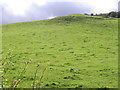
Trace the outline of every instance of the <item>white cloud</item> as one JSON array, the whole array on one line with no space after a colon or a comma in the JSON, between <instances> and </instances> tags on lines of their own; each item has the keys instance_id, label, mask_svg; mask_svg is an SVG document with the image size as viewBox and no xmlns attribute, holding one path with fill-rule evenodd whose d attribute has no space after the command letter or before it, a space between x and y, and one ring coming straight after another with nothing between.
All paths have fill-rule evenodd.
<instances>
[{"instance_id":1,"label":"white cloud","mask_svg":"<svg viewBox=\"0 0 120 90\"><path fill-rule=\"evenodd\" d=\"M4 10L5 9L10 12L11 12L15 15L25 15L25 13L30 7L33 3L34 3L40 6L45 5L46 1L40 0L1 0L0 3L4 6Z\"/></svg>"},{"instance_id":2,"label":"white cloud","mask_svg":"<svg viewBox=\"0 0 120 90\"><path fill-rule=\"evenodd\" d=\"M88 5L91 5L93 9L93 13L107 13L111 11L118 11L118 3L120 0L84 0L84 1L81 0L76 0L77 1L81 3L82 2L86 3L86 5L88 4ZM70 0L73 1L73 0ZM68 0L67 0L68 1ZM75 0L74 0L75 1Z\"/></svg>"},{"instance_id":3,"label":"white cloud","mask_svg":"<svg viewBox=\"0 0 120 90\"><path fill-rule=\"evenodd\" d=\"M107 12L118 10L118 1L120 0L88 0L88 3L92 5L94 7L94 11L92 12L101 13L109 13Z\"/></svg>"},{"instance_id":4,"label":"white cloud","mask_svg":"<svg viewBox=\"0 0 120 90\"><path fill-rule=\"evenodd\" d=\"M58 16L51 16L47 19L52 19Z\"/></svg>"}]
</instances>

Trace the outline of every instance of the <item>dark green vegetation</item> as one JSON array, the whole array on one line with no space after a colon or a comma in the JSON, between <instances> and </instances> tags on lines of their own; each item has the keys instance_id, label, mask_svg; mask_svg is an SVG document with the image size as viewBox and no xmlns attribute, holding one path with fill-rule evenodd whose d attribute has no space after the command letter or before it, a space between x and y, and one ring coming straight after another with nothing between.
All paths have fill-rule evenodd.
<instances>
[{"instance_id":1,"label":"dark green vegetation","mask_svg":"<svg viewBox=\"0 0 120 90\"><path fill-rule=\"evenodd\" d=\"M95 14L92 13L91 16L101 16L105 18L113 17L114 18L120 18L120 11L118 12L113 11L108 13ZM87 15L89 14L84 14Z\"/></svg>"},{"instance_id":2,"label":"dark green vegetation","mask_svg":"<svg viewBox=\"0 0 120 90\"><path fill-rule=\"evenodd\" d=\"M104 18L96 16L91 16L76 14L67 16L59 17L49 20L44 20L32 22L27 22L12 24L3 25L2 33L3 37L2 47L3 51L2 64L4 69L3 72L3 83L4 87L9 87L30 88L34 87L47 88L117 88L118 86L118 30L117 25L118 23L116 18Z\"/></svg>"}]
</instances>

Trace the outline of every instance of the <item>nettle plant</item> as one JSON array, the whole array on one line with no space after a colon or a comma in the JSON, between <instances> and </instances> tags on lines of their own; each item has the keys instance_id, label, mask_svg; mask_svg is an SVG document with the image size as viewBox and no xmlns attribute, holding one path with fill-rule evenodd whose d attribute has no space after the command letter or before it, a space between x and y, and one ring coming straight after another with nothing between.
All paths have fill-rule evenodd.
<instances>
[{"instance_id":1,"label":"nettle plant","mask_svg":"<svg viewBox=\"0 0 120 90\"><path fill-rule=\"evenodd\" d=\"M26 59L26 57L23 57L19 55L19 56L12 53L13 50L9 49L7 53L2 52L4 53L2 53L3 56L1 61L2 71L2 87L5 88L13 88L17 87L20 82L23 78L24 75L26 71L26 69L28 65L31 61L30 59ZM13 78L8 76L10 73L12 77L13 75L14 77L14 81ZM19 68L22 67L22 69Z\"/></svg>"},{"instance_id":2,"label":"nettle plant","mask_svg":"<svg viewBox=\"0 0 120 90\"><path fill-rule=\"evenodd\" d=\"M2 53L3 56L1 62L2 68L1 72L2 70L2 77L1 75L2 79L2 88L17 88L20 84L20 82L24 82L25 73L27 72L27 67L30 67L27 65L31 63L31 59L29 59L20 55L13 54L13 50L8 50L8 52L6 53ZM39 80L36 79L39 68L40 70L39 64L35 65L35 69L34 76L30 76L32 79L33 77L31 84L31 88L40 88L41 86L41 82L44 76L44 74L46 70L49 63L47 63L46 66L43 71L41 77L40 75Z\"/></svg>"}]
</instances>

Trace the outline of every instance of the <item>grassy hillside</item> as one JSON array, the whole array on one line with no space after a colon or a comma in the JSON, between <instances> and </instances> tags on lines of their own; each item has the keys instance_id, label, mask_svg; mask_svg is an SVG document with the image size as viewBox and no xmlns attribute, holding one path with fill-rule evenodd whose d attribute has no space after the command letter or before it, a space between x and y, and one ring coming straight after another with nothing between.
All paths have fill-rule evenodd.
<instances>
[{"instance_id":1,"label":"grassy hillside","mask_svg":"<svg viewBox=\"0 0 120 90\"><path fill-rule=\"evenodd\" d=\"M3 54L2 64L4 69L3 72L3 83L4 87L12 87L12 83L15 88L15 85L20 88L30 88L34 87L47 88L91 88L117 88L118 82L118 32L117 23L118 25L117 19L113 18L104 18L96 16L89 16L77 14L66 16L54 18L54 19L29 22L9 24L3 25L2 36L3 40L2 44Z\"/></svg>"}]
</instances>

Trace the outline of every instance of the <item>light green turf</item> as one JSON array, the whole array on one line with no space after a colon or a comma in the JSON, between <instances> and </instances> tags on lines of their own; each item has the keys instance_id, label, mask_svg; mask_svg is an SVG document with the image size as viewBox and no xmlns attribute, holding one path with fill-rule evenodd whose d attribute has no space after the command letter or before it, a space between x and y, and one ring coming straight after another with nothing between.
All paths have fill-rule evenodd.
<instances>
[{"instance_id":1,"label":"light green turf","mask_svg":"<svg viewBox=\"0 0 120 90\"><path fill-rule=\"evenodd\" d=\"M30 88L33 81L34 74L37 67L35 65L40 64L36 79L36 82L39 82L39 79L43 73L43 69L47 68L44 73L43 77L40 83L40 88L53 88L51 87L61 88L106 88L104 87L111 88L118 88L118 26L118 20L114 18L103 18L95 16L91 16L76 14L67 16L59 17L49 20L44 20L31 22L27 22L12 24L3 25L3 43L2 41L3 49L3 59L8 61L5 65L8 70L4 76L4 87L10 86L13 81L17 79L19 75L18 75L24 68L24 62L30 61L27 67L26 72L21 76L25 78L23 78L17 87L24 88ZM7 59L5 58L11 56L15 56Z\"/></svg>"}]
</instances>

